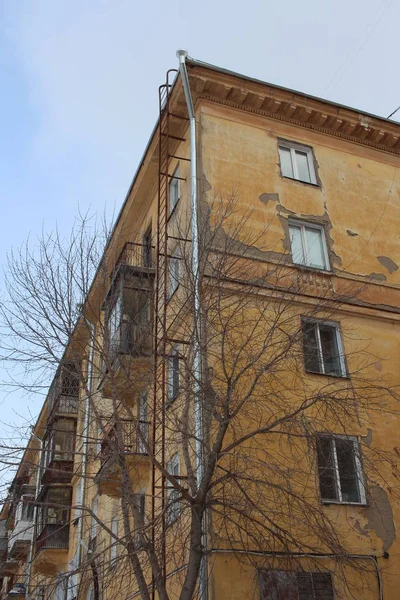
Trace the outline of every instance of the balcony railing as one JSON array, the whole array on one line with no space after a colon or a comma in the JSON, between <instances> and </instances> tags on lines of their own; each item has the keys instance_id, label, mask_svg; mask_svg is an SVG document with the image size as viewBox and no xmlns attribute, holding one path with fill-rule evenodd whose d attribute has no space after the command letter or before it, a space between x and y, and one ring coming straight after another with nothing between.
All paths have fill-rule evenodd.
<instances>
[{"instance_id":1,"label":"balcony railing","mask_svg":"<svg viewBox=\"0 0 400 600\"><path fill-rule=\"evenodd\" d=\"M153 258L154 252L154 247L149 244L142 244L131 242L126 242L115 263L115 264L112 276L113 277L119 266L123 264L133 267L138 267L151 270L154 268L154 262Z\"/></svg>"},{"instance_id":2,"label":"balcony railing","mask_svg":"<svg viewBox=\"0 0 400 600\"><path fill-rule=\"evenodd\" d=\"M79 385L76 370L73 364L61 366L52 383L48 395L49 416L53 416L55 414L72 415L76 415L78 411L78 399Z\"/></svg>"},{"instance_id":3,"label":"balcony railing","mask_svg":"<svg viewBox=\"0 0 400 600\"><path fill-rule=\"evenodd\" d=\"M47 523L44 527L40 534L36 540L36 551L37 553L44 549L68 549L69 543L69 527L68 523L61 523L51 524Z\"/></svg>"},{"instance_id":4,"label":"balcony railing","mask_svg":"<svg viewBox=\"0 0 400 600\"><path fill-rule=\"evenodd\" d=\"M117 432L117 427L121 427L121 439L123 452L126 454L136 454L147 455L147 445L149 437L149 423L145 421L134 422L130 420L120 420L118 425L112 426L108 434L107 438L101 441L100 461L102 467L114 456L118 453Z\"/></svg>"},{"instance_id":5,"label":"balcony railing","mask_svg":"<svg viewBox=\"0 0 400 600\"><path fill-rule=\"evenodd\" d=\"M11 587L8 591L5 597L6 599L10 600L12 599L24 597L26 593L26 586L24 580L18 581L14 580Z\"/></svg>"}]
</instances>

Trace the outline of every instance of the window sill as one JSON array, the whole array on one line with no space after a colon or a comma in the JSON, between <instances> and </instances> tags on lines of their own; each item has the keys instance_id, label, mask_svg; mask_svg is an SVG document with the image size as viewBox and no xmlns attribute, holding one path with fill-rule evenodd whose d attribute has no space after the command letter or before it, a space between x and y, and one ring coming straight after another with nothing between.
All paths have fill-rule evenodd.
<instances>
[{"instance_id":1,"label":"window sill","mask_svg":"<svg viewBox=\"0 0 400 600\"><path fill-rule=\"evenodd\" d=\"M305 372L308 374L314 375L318 375L324 377L331 377L337 379L339 379L350 380L351 378L349 374L343 374L337 375L329 373L324 373L317 371L310 370L305 367Z\"/></svg>"},{"instance_id":2,"label":"window sill","mask_svg":"<svg viewBox=\"0 0 400 600\"><path fill-rule=\"evenodd\" d=\"M167 304L169 303L172 298L176 295L177 291L179 288L180 284L178 284L177 287L176 287L171 295L168 295L167 300Z\"/></svg>"},{"instance_id":3,"label":"window sill","mask_svg":"<svg viewBox=\"0 0 400 600\"><path fill-rule=\"evenodd\" d=\"M323 276L333 276L334 274L332 270L323 268L321 267L314 267L306 265L301 263L297 263L292 260L292 265L297 268L301 271L308 272L315 274L319 274Z\"/></svg>"},{"instance_id":4,"label":"window sill","mask_svg":"<svg viewBox=\"0 0 400 600\"><path fill-rule=\"evenodd\" d=\"M174 403L178 397L179 395L179 389L178 392L171 398L167 398L166 407L167 409L171 407Z\"/></svg>"},{"instance_id":5,"label":"window sill","mask_svg":"<svg viewBox=\"0 0 400 600\"><path fill-rule=\"evenodd\" d=\"M303 181L299 179L292 177L286 176L282 174L282 178L286 180L295 182L309 186L316 188L321 188L321 184L312 182Z\"/></svg>"},{"instance_id":6,"label":"window sill","mask_svg":"<svg viewBox=\"0 0 400 600\"><path fill-rule=\"evenodd\" d=\"M322 500L321 498L321 504L324 506L328 506L332 505L337 506L352 506L364 508L367 507L367 502L357 502L328 500Z\"/></svg>"}]
</instances>

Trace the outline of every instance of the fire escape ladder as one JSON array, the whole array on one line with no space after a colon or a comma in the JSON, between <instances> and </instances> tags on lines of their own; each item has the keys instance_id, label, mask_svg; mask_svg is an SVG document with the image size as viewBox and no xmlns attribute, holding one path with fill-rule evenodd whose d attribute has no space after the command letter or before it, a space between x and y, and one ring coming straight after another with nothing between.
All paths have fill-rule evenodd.
<instances>
[{"instance_id":1,"label":"fire escape ladder","mask_svg":"<svg viewBox=\"0 0 400 600\"><path fill-rule=\"evenodd\" d=\"M152 431L153 455L162 467L166 469L166 454L165 443L167 392L167 357L169 352L168 323L168 259L169 249L168 238L169 196L170 180L172 176L170 164L171 159L190 160L176 155L173 150L177 144L186 139L176 134L176 129L181 130L182 119L189 120L170 111L170 99L172 87L177 71L175 69L167 71L165 83L159 87L159 120L158 131L159 135L158 196L156 244L156 264L154 302L154 373ZM158 551L159 559L163 570L164 582L166 575L166 493L165 476L152 462L152 543ZM152 594L154 600L156 593L153 579Z\"/></svg>"}]
</instances>

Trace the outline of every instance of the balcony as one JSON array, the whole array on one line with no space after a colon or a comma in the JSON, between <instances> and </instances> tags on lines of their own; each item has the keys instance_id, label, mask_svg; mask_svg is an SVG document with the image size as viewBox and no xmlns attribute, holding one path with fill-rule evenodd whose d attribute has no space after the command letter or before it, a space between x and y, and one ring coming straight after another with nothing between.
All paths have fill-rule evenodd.
<instances>
[{"instance_id":1,"label":"balcony","mask_svg":"<svg viewBox=\"0 0 400 600\"><path fill-rule=\"evenodd\" d=\"M20 565L19 561L8 556L7 555L7 559L3 562L1 563L0 570L0 577L4 577L5 576L9 577L17 573L20 567Z\"/></svg>"},{"instance_id":2,"label":"balcony","mask_svg":"<svg viewBox=\"0 0 400 600\"><path fill-rule=\"evenodd\" d=\"M152 315L153 299L154 269L151 265L151 253L146 254L142 245L132 244L125 244L113 270L112 281L104 307L106 313L104 346L105 350L104 363L104 375L101 386L106 397L115 397L116 393L125 398L132 395L132 390L139 391L148 385L151 377L151 372L153 349Z\"/></svg>"},{"instance_id":3,"label":"balcony","mask_svg":"<svg viewBox=\"0 0 400 600\"><path fill-rule=\"evenodd\" d=\"M33 530L34 529L32 520L25 520L23 519L16 522L16 524L12 532L10 532L8 542L8 556L19 560L28 556L30 547L32 542Z\"/></svg>"},{"instance_id":4,"label":"balcony","mask_svg":"<svg viewBox=\"0 0 400 600\"><path fill-rule=\"evenodd\" d=\"M51 385L48 396L49 418L56 416L77 416L78 408L79 382L79 375L75 364L66 362L59 369Z\"/></svg>"},{"instance_id":5,"label":"balcony","mask_svg":"<svg viewBox=\"0 0 400 600\"><path fill-rule=\"evenodd\" d=\"M25 598L26 592L26 586L24 582L14 581L13 580L12 584L5 597L6 599L7 600L21 600Z\"/></svg>"},{"instance_id":6,"label":"balcony","mask_svg":"<svg viewBox=\"0 0 400 600\"><path fill-rule=\"evenodd\" d=\"M5 557L7 553L7 546L8 548L7 539L7 525L6 520L1 520L0 523L0 561L2 561Z\"/></svg>"},{"instance_id":7,"label":"balcony","mask_svg":"<svg viewBox=\"0 0 400 600\"><path fill-rule=\"evenodd\" d=\"M49 414L49 421L55 417L69 416L70 417L77 417L78 407L79 383L79 377L75 364L66 362L59 369L50 387L49 393L47 398Z\"/></svg>"},{"instance_id":8,"label":"balcony","mask_svg":"<svg viewBox=\"0 0 400 600\"><path fill-rule=\"evenodd\" d=\"M68 486L45 486L37 499L38 507L38 515L37 534L35 542L35 554L33 565L35 572L47 575L54 575L59 568L60 562L65 561L68 554L69 542L69 528L71 497L71 488Z\"/></svg>"},{"instance_id":9,"label":"balcony","mask_svg":"<svg viewBox=\"0 0 400 600\"><path fill-rule=\"evenodd\" d=\"M68 418L58 418L52 421L46 434L43 441L43 451L41 484L57 483L70 483L73 473L76 420Z\"/></svg>"},{"instance_id":10,"label":"balcony","mask_svg":"<svg viewBox=\"0 0 400 600\"><path fill-rule=\"evenodd\" d=\"M117 498L121 497L121 468L119 462L122 453L134 490L138 491L146 485L150 472L150 460L146 450L149 438L149 423L145 421L134 422L130 420L121 420L111 426L107 435L101 442L100 467L95 477L95 482L98 487L98 493Z\"/></svg>"}]
</instances>

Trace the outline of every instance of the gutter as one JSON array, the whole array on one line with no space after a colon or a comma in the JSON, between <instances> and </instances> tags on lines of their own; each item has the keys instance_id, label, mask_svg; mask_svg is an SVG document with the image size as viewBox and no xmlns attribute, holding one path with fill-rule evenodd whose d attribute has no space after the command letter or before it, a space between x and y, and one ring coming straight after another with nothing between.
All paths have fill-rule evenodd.
<instances>
[{"instance_id":1,"label":"gutter","mask_svg":"<svg viewBox=\"0 0 400 600\"><path fill-rule=\"evenodd\" d=\"M92 388L92 369L94 352L95 336L95 325L85 317L83 317L87 326L90 331L90 345L88 371L88 376L87 380L88 392L85 399L85 410L83 436L83 451L81 477L81 481L82 483L77 504L83 507L85 499L85 484L87 467L88 451L88 434L89 424L90 402L90 396ZM79 517L77 541L77 565L80 569L82 558L83 530L83 520L82 509Z\"/></svg>"},{"instance_id":2,"label":"gutter","mask_svg":"<svg viewBox=\"0 0 400 600\"><path fill-rule=\"evenodd\" d=\"M191 211L192 259L191 264L194 287L194 326L193 349L194 405L196 448L196 474L197 492L199 492L204 479L204 434L203 413L201 397L202 370L201 357L201 343L200 339L201 331L200 277L199 266L199 242L198 219L197 170L196 122L186 65L187 52L183 50L178 50L177 55L179 62L179 70L181 77L188 111L190 127L190 170L191 192ZM203 512L201 527L201 536L202 556L199 571L199 600L207 600L208 591L207 578L207 560L206 555L207 545L206 522L206 511Z\"/></svg>"}]
</instances>

